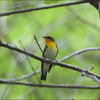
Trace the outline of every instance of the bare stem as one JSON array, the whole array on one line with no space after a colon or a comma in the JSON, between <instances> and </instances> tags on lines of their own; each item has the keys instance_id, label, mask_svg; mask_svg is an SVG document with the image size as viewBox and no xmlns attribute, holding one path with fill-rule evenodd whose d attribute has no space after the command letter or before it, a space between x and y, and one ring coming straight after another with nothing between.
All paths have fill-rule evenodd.
<instances>
[{"instance_id":1,"label":"bare stem","mask_svg":"<svg viewBox=\"0 0 100 100\"><path fill-rule=\"evenodd\" d=\"M74 5L78 4L87 3L87 1L81 0L82 1L78 1L66 3L58 4L46 6L33 8L21 10L18 10L10 12L0 13L0 16L6 16L14 14L23 13L33 11L40 10L53 8L67 6Z\"/></svg>"},{"instance_id":2,"label":"bare stem","mask_svg":"<svg viewBox=\"0 0 100 100\"><path fill-rule=\"evenodd\" d=\"M35 35L34 36L34 37L38 46L42 53L43 53L42 49L39 43L38 42L38 41Z\"/></svg>"},{"instance_id":3,"label":"bare stem","mask_svg":"<svg viewBox=\"0 0 100 100\"><path fill-rule=\"evenodd\" d=\"M72 85L58 84L42 84L44 83L40 84L33 83L19 82L12 82L1 80L0 79L0 83L3 84L17 85L21 85L30 86L34 87L32 86L37 87L41 87L54 88L65 88L78 89L100 89L100 86L84 86Z\"/></svg>"},{"instance_id":4,"label":"bare stem","mask_svg":"<svg viewBox=\"0 0 100 100\"><path fill-rule=\"evenodd\" d=\"M11 81L9 82L14 81L18 81L32 77L32 76L37 74L41 72L41 70L37 70L37 71L30 74L24 75L19 78L17 78L5 79L0 78L0 81Z\"/></svg>"}]
</instances>

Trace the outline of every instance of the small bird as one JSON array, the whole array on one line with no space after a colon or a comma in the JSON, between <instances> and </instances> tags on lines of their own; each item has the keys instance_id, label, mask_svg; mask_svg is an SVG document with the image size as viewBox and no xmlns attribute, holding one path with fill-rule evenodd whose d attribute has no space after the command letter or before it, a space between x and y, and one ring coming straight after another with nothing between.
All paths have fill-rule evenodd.
<instances>
[{"instance_id":1,"label":"small bird","mask_svg":"<svg viewBox=\"0 0 100 100\"><path fill-rule=\"evenodd\" d=\"M56 57L58 53L58 48L56 43L55 42L54 38L50 36L43 36L43 37L45 40L46 44L43 52L42 57L50 59L55 60ZM51 72L50 71L52 67L52 64L44 63L42 61L41 66L41 73L42 71L41 76L41 80L45 80L44 81L46 80L47 72Z\"/></svg>"}]
</instances>

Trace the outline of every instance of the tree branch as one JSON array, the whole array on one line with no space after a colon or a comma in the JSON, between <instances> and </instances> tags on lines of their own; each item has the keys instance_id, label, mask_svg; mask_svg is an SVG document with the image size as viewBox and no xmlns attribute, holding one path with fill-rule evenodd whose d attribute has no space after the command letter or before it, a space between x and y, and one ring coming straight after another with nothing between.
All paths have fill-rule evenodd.
<instances>
[{"instance_id":1,"label":"tree branch","mask_svg":"<svg viewBox=\"0 0 100 100\"><path fill-rule=\"evenodd\" d=\"M6 16L19 13L23 13L33 11L40 10L53 8L67 6L79 4L86 3L88 2L86 1L80 0L82 1L78 1L66 3L59 4L46 6L33 8L21 10L18 10L10 12L0 13L0 16Z\"/></svg>"},{"instance_id":2,"label":"tree branch","mask_svg":"<svg viewBox=\"0 0 100 100\"><path fill-rule=\"evenodd\" d=\"M95 81L100 84L100 79L99 79L95 76L87 74L86 72L82 72L82 76L86 76L91 78ZM91 66L87 71L89 71L93 69L94 68L92 64L92 68Z\"/></svg>"},{"instance_id":3,"label":"tree branch","mask_svg":"<svg viewBox=\"0 0 100 100\"><path fill-rule=\"evenodd\" d=\"M24 75L22 77L18 78L4 79L0 78L0 81L11 81L9 82L14 81L18 81L29 78L32 76L41 72L41 70L37 70L37 71L30 74Z\"/></svg>"},{"instance_id":4,"label":"tree branch","mask_svg":"<svg viewBox=\"0 0 100 100\"><path fill-rule=\"evenodd\" d=\"M0 83L3 84L17 85L21 85L30 86L34 87L32 86L37 87L42 87L55 88L66 88L79 89L100 89L100 86L84 86L72 85L58 84L45 84L41 83L41 84L32 83L18 82L12 82L8 81L0 80Z\"/></svg>"},{"instance_id":5,"label":"tree branch","mask_svg":"<svg viewBox=\"0 0 100 100\"><path fill-rule=\"evenodd\" d=\"M43 62L51 64L56 65L67 68L80 72L84 72L90 75L96 76L99 80L100 79L100 75L99 77L98 75L86 70L76 66L68 64L66 64L62 62L56 61L49 59L46 58L45 61L43 57L40 57L28 51L24 50L21 49L15 46L13 46L9 44L1 42L0 41L0 46L5 47L7 48L18 52L29 56L42 62ZM91 50L89 51L94 50L100 50L99 46L97 49L96 47L91 49L90 47L89 50L87 49L82 50L84 53L84 51L88 51ZM80 55L80 52L79 53ZM82 53L82 52L81 51L81 53ZM77 52L77 54L78 54L78 53Z\"/></svg>"},{"instance_id":6,"label":"tree branch","mask_svg":"<svg viewBox=\"0 0 100 100\"><path fill-rule=\"evenodd\" d=\"M91 78L95 81L100 84L100 78L99 80L96 76L87 74L86 72L82 72L82 76L86 76Z\"/></svg>"},{"instance_id":7,"label":"tree branch","mask_svg":"<svg viewBox=\"0 0 100 100\"><path fill-rule=\"evenodd\" d=\"M43 53L41 46L39 44L37 39L35 35L34 34L34 38L41 52Z\"/></svg>"},{"instance_id":8,"label":"tree branch","mask_svg":"<svg viewBox=\"0 0 100 100\"><path fill-rule=\"evenodd\" d=\"M85 52L89 51L100 50L100 47L91 47L93 48L88 48L80 50L70 54L71 55L66 56L63 58L59 60L61 62L66 60L76 55L78 55Z\"/></svg>"}]
</instances>

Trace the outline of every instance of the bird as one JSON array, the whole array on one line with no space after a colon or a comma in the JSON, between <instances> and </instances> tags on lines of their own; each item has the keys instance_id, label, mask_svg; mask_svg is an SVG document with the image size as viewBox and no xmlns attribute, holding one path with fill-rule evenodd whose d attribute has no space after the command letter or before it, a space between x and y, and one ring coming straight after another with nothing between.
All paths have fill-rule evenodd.
<instances>
[{"instance_id":1,"label":"bird","mask_svg":"<svg viewBox=\"0 0 100 100\"><path fill-rule=\"evenodd\" d=\"M55 59L58 53L58 48L56 43L53 37L49 35L47 36L41 36L45 39L46 45L45 43L45 47L43 51L42 57L47 58L52 60L56 60ZM47 72L51 72L50 71L53 65L51 64L46 63L42 62L41 65L41 80L47 81L46 80Z\"/></svg>"}]
</instances>

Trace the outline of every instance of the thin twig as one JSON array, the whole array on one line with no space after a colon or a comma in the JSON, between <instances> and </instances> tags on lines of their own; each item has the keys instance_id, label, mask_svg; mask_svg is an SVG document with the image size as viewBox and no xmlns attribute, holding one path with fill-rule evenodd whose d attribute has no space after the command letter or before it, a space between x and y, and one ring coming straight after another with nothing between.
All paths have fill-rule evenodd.
<instances>
[{"instance_id":1,"label":"thin twig","mask_svg":"<svg viewBox=\"0 0 100 100\"><path fill-rule=\"evenodd\" d=\"M38 42L38 41L35 35L34 34L34 39L35 39L38 46L42 53L43 53L42 49L39 43Z\"/></svg>"},{"instance_id":2,"label":"thin twig","mask_svg":"<svg viewBox=\"0 0 100 100\"><path fill-rule=\"evenodd\" d=\"M86 1L80 0L82 1L78 1L66 3L59 4L46 6L33 8L21 10L12 11L10 12L0 13L0 16L6 16L19 13L23 13L33 11L40 10L53 8L67 6L79 4L86 3L88 2Z\"/></svg>"},{"instance_id":3,"label":"thin twig","mask_svg":"<svg viewBox=\"0 0 100 100\"><path fill-rule=\"evenodd\" d=\"M82 74L81 72L82 76L86 76L91 78L95 81L100 84L100 79L99 79L94 75L87 74L86 72L82 72Z\"/></svg>"},{"instance_id":4,"label":"thin twig","mask_svg":"<svg viewBox=\"0 0 100 100\"><path fill-rule=\"evenodd\" d=\"M34 87L32 86L37 87L41 87L54 88L65 88L78 89L100 89L100 86L86 86L72 85L58 84L42 84L44 83L40 84L33 83L19 82L13 82L0 80L0 84L5 84L9 85L7 84L14 85L21 85L30 86Z\"/></svg>"},{"instance_id":5,"label":"thin twig","mask_svg":"<svg viewBox=\"0 0 100 100\"><path fill-rule=\"evenodd\" d=\"M66 60L76 55L78 55L85 52L89 51L100 50L100 47L93 47L91 48L86 48L75 52L70 54L71 55L66 56L59 60L61 62Z\"/></svg>"},{"instance_id":6,"label":"thin twig","mask_svg":"<svg viewBox=\"0 0 100 100\"><path fill-rule=\"evenodd\" d=\"M28 57L29 56L26 56L27 60L28 61L30 66L34 73L36 77L39 82L40 84L41 82L39 78L38 78L36 74L37 74L32 65ZM26 51L26 50L22 43L21 42L20 40L19 42L25 51Z\"/></svg>"},{"instance_id":7,"label":"thin twig","mask_svg":"<svg viewBox=\"0 0 100 100\"><path fill-rule=\"evenodd\" d=\"M32 76L37 74L41 72L41 70L37 70L37 71L30 74L24 75L19 78L17 78L5 79L0 78L1 81L18 81L32 77Z\"/></svg>"},{"instance_id":8,"label":"thin twig","mask_svg":"<svg viewBox=\"0 0 100 100\"><path fill-rule=\"evenodd\" d=\"M96 76L87 74L86 72L82 72L81 74L82 76L86 76L91 78L95 81L100 84L100 78L99 80ZM87 72L93 69L94 68L92 64L92 68L91 66L87 71Z\"/></svg>"},{"instance_id":9,"label":"thin twig","mask_svg":"<svg viewBox=\"0 0 100 100\"><path fill-rule=\"evenodd\" d=\"M93 65L86 71L89 71L93 69L94 67L94 65Z\"/></svg>"}]
</instances>

